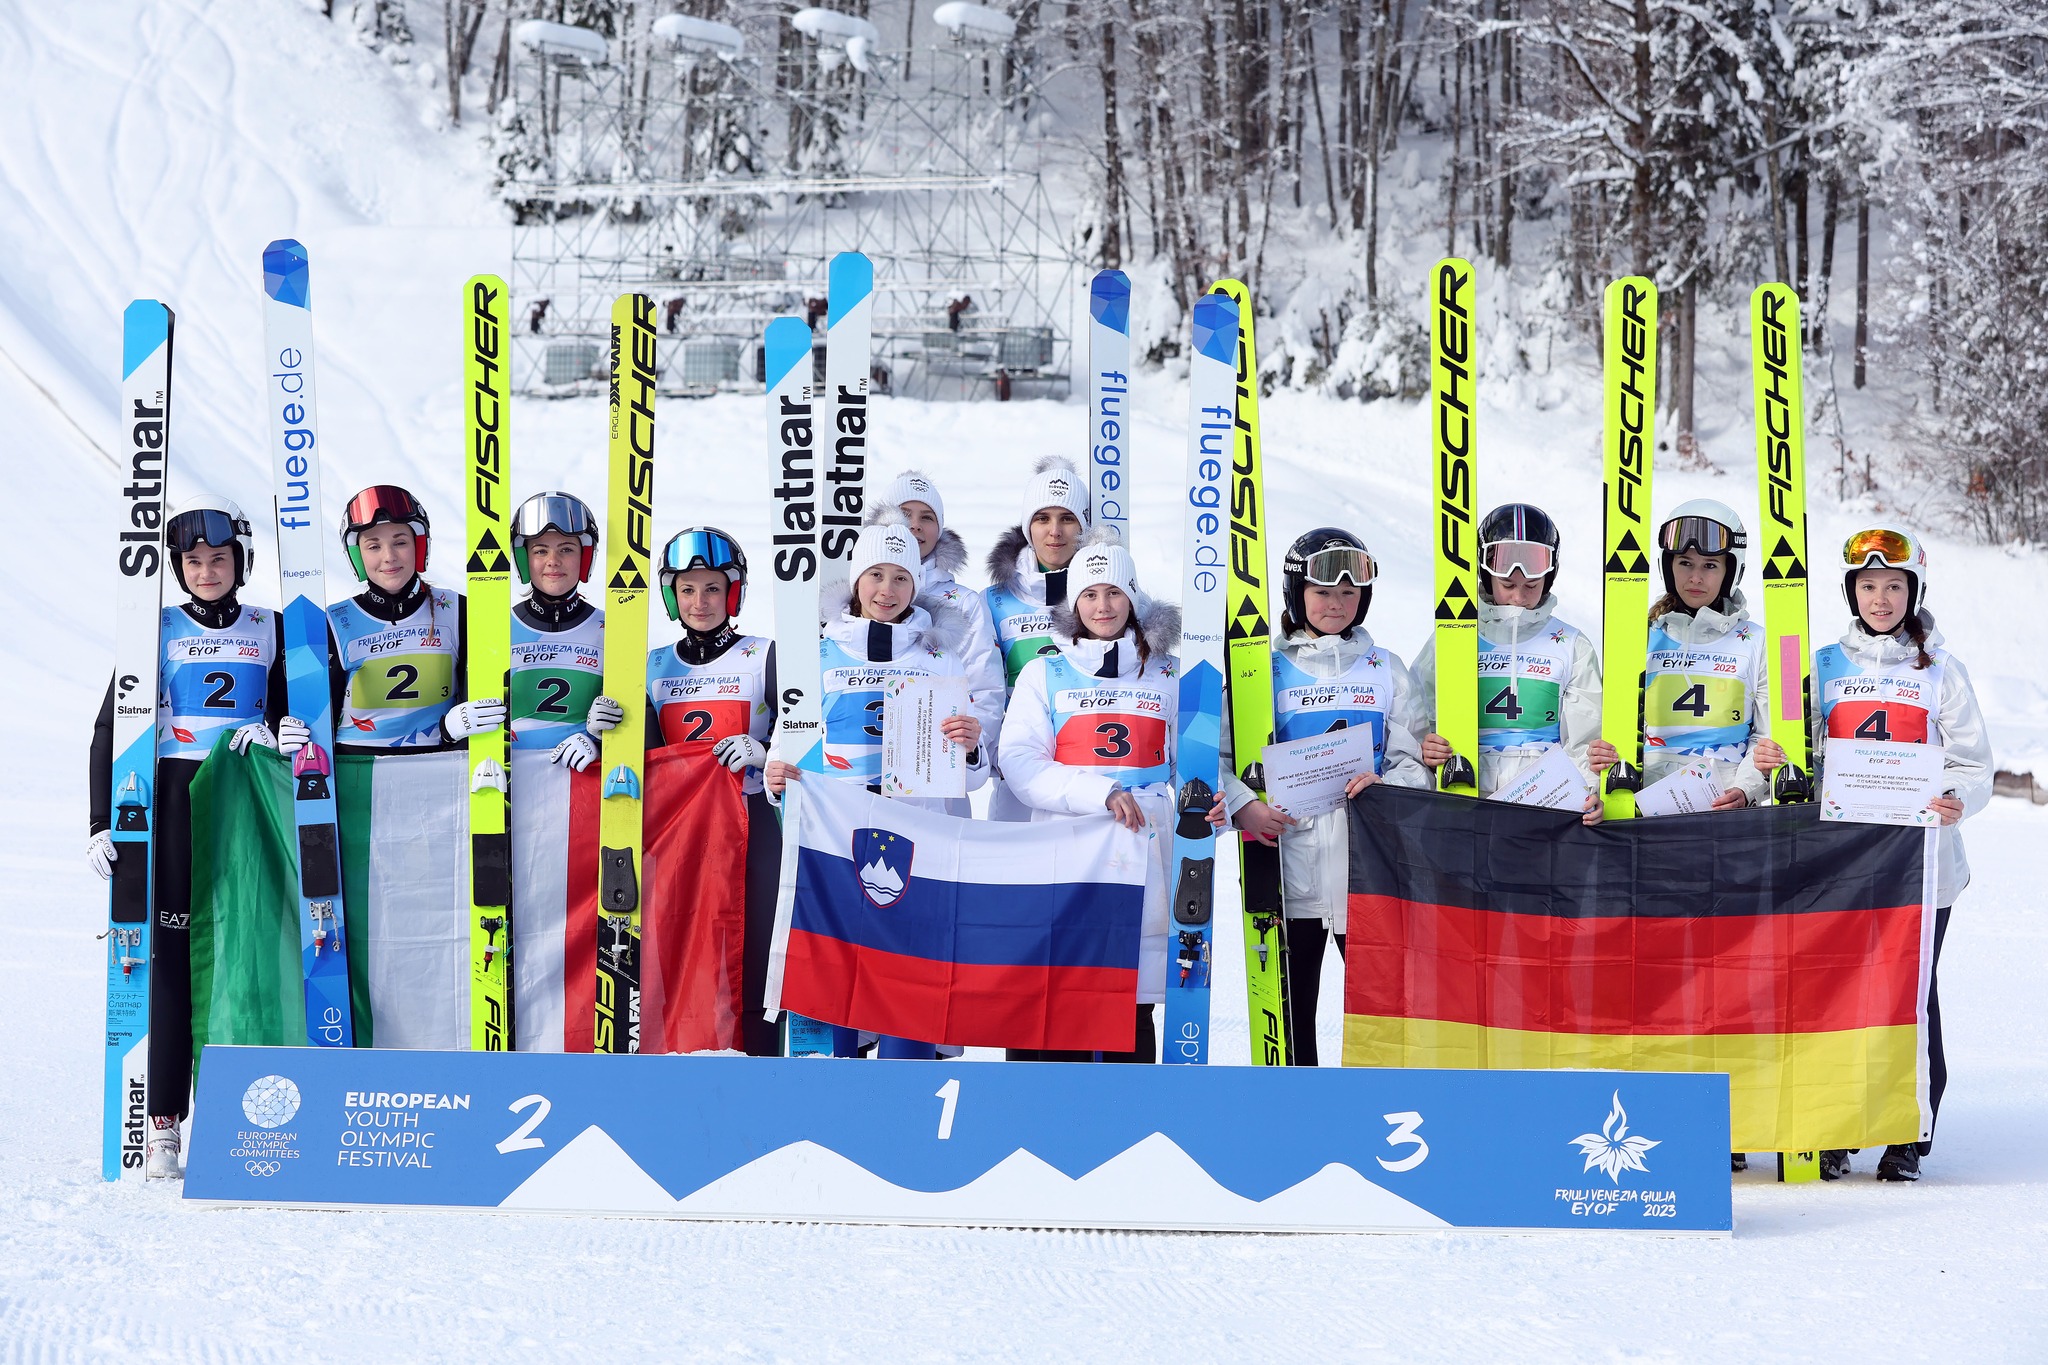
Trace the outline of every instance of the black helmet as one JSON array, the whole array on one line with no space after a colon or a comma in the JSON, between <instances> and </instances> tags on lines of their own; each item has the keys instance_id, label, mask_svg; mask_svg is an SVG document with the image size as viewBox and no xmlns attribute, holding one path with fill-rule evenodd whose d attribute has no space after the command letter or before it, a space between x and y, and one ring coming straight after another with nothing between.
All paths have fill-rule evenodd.
<instances>
[{"instance_id":1,"label":"black helmet","mask_svg":"<svg viewBox=\"0 0 2048 1365\"><path fill-rule=\"evenodd\" d=\"M1507 576L1519 567L1527 578L1541 577L1543 594L1551 593L1556 576L1560 543L1559 532L1548 514L1531 504L1513 503L1494 508L1481 520L1479 533L1480 553L1480 588L1483 599L1493 601L1492 578ZM1501 552L1497 557L1494 552L1497 546Z\"/></svg>"},{"instance_id":2,"label":"black helmet","mask_svg":"<svg viewBox=\"0 0 2048 1365\"><path fill-rule=\"evenodd\" d=\"M1338 527L1319 527L1304 534L1291 543L1283 562L1283 603L1288 620L1295 629L1306 625L1305 596L1307 585L1334 586L1347 580L1362 589L1358 611L1343 633L1347 634L1364 620L1370 606L1377 566L1362 539Z\"/></svg>"}]
</instances>

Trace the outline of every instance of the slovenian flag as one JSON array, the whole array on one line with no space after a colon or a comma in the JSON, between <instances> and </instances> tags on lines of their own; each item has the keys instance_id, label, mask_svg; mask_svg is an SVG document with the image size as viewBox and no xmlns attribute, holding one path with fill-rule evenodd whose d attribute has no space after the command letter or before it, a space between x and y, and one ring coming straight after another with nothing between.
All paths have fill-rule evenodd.
<instances>
[{"instance_id":1,"label":"slovenian flag","mask_svg":"<svg viewBox=\"0 0 2048 1365\"><path fill-rule=\"evenodd\" d=\"M1134 1046L1139 954L1149 841L1103 816L1030 823L999 823L952 817L872 794L861 785L812 774L800 785L794 879L783 886L768 980L768 1002L829 1023L938 1044L1122 1052Z\"/></svg>"},{"instance_id":2,"label":"slovenian flag","mask_svg":"<svg viewBox=\"0 0 2048 1365\"><path fill-rule=\"evenodd\" d=\"M1925 1009L1934 923L1934 831L1820 821L1811 804L1583 826L1575 814L1379 786L1351 804L1344 1064L1393 1067L1723 1071L1731 1076L1731 1151L1789 1151L1880 1146L1929 1138Z\"/></svg>"}]
</instances>

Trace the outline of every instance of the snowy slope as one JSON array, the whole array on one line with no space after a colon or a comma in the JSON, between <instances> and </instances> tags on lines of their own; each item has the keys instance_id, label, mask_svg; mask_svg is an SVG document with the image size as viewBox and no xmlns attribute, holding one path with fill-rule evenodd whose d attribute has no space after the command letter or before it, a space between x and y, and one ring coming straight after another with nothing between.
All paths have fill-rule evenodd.
<instances>
[{"instance_id":1,"label":"snowy slope","mask_svg":"<svg viewBox=\"0 0 2048 1365\"><path fill-rule=\"evenodd\" d=\"M350 45L299 0L0 1L0 187L0 390L8 489L24 508L0 536L0 683L12 780L0 786L0 1032L14 1041L0 1078L0 1358L473 1359L488 1351L676 1357L1025 1357L1678 1356L1922 1357L1927 1340L1992 1360L2048 1354L2041 1267L2048 1264L2048 1044L2035 1003L2048 943L2036 912L2048 816L2004 800L1969 830L1978 879L1959 913L1943 972L1955 1079L1926 1185L1789 1188L1739 1180L1732 1243L1594 1238L1244 1238L672 1224L645 1221L188 1211L165 1188L103 1187L96 1175L101 886L82 865L84 739L108 669L107 579L96 546L111 515L118 312L130 296L158 295L180 310L176 484L209 483L257 512L269 502L259 391L258 251L272 236L297 235L313 249L330 514L353 487L382 478L411 482L455 530L457 287L470 272L502 268L509 241L470 145L421 114L431 93ZM1265 403L1270 499L1280 537L1332 520L1364 532L1385 566L1372 624L1402 654L1419 646L1425 614L1424 417L1415 406L1344 404L1283 392ZM1598 463L1590 354L1539 384L1495 385L1481 411L1482 503L1528 496L1555 510L1567 534L1564 614L1593 625ZM916 464L942 481L954 523L978 553L1016 515L1015 490L1031 455L1078 450L1084 418L1078 405L948 406L894 401L876 407L877 472ZM2011 602L2037 555L1936 541L1934 605L1985 696L2001 748L2048 772L2048 708L2032 633L2011 628ZM662 406L659 533L707 520L757 543L766 528L744 470L762 441L758 401L727 397ZM1138 562L1149 585L1170 582L1185 383L1160 373L1138 383L1136 439ZM517 485L599 493L602 411L594 402L526 403L514 413ZM1701 492L1753 508L1740 338L1725 337L1704 386L1709 451L1727 473L1659 476L1659 505ZM1218 979L1218 1057L1245 1057L1241 991L1227 950ZM1819 497L1814 542L1824 548L1855 514ZM1853 415L1878 440L1884 415L1875 397ZM266 553L253 598L273 594ZM768 626L764 593L745 621Z\"/></svg>"}]
</instances>

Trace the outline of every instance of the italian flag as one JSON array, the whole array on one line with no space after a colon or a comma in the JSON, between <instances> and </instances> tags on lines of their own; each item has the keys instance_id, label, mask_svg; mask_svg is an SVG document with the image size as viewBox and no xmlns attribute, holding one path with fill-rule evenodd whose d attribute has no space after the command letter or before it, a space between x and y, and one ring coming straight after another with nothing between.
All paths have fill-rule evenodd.
<instances>
[{"instance_id":1,"label":"italian flag","mask_svg":"<svg viewBox=\"0 0 2048 1365\"><path fill-rule=\"evenodd\" d=\"M470 1040L467 756L450 753L340 757L336 773L356 1046L467 1050ZM233 755L222 742L202 767L193 787L193 935L195 1042L285 1045L305 1042L289 762L268 749ZM641 1049L650 1053L738 1047L746 817L737 779L709 758L708 746L686 746L651 754L646 778ZM599 774L572 774L530 753L514 755L512 795L514 850L514 1037L521 1051L589 1051L594 1011Z\"/></svg>"}]
</instances>

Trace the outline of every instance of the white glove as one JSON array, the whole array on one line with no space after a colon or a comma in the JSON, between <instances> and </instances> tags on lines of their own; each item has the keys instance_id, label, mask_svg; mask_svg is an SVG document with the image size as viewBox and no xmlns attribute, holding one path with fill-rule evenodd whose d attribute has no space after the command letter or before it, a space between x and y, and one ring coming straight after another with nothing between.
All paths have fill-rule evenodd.
<instances>
[{"instance_id":1,"label":"white glove","mask_svg":"<svg viewBox=\"0 0 2048 1365\"><path fill-rule=\"evenodd\" d=\"M589 734L579 732L570 734L557 745L550 755L550 762L557 765L565 765L575 772L584 771L599 756L599 745Z\"/></svg>"},{"instance_id":2,"label":"white glove","mask_svg":"<svg viewBox=\"0 0 2048 1365\"><path fill-rule=\"evenodd\" d=\"M230 751L239 754L246 753L252 744L274 750L278 749L278 743L266 726L260 722L253 722L239 727L230 738Z\"/></svg>"},{"instance_id":3,"label":"white glove","mask_svg":"<svg viewBox=\"0 0 2048 1365\"><path fill-rule=\"evenodd\" d=\"M502 698L480 698L456 704L445 716L443 726L451 739L464 739L502 727L507 717L507 706Z\"/></svg>"},{"instance_id":4,"label":"white glove","mask_svg":"<svg viewBox=\"0 0 2048 1365\"><path fill-rule=\"evenodd\" d=\"M280 720L277 736L277 747L287 758L294 755L309 744L311 739L310 730L305 722L295 717L287 715Z\"/></svg>"},{"instance_id":5,"label":"white glove","mask_svg":"<svg viewBox=\"0 0 2048 1365\"><path fill-rule=\"evenodd\" d=\"M600 695L592 699L585 728L591 735L600 735L622 723L625 715L622 704L607 696Z\"/></svg>"},{"instance_id":6,"label":"white glove","mask_svg":"<svg viewBox=\"0 0 2048 1365\"><path fill-rule=\"evenodd\" d=\"M764 768L767 758L766 748L749 734L741 733L724 737L715 743L712 750L713 757L730 770L736 773L746 768Z\"/></svg>"},{"instance_id":7,"label":"white glove","mask_svg":"<svg viewBox=\"0 0 2048 1365\"><path fill-rule=\"evenodd\" d=\"M111 880L114 864L118 858L116 847L109 831L101 831L91 836L88 847L88 860L94 871L104 880Z\"/></svg>"}]
</instances>

